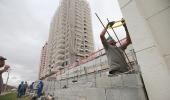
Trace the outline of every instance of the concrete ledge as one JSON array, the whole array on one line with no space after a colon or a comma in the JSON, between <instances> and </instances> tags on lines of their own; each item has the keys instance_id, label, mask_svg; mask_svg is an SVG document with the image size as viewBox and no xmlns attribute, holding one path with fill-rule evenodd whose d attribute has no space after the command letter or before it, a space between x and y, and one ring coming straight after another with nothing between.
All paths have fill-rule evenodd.
<instances>
[{"instance_id":1,"label":"concrete ledge","mask_svg":"<svg viewBox=\"0 0 170 100\"><path fill-rule=\"evenodd\" d=\"M121 75L112 77L107 77L107 76L105 77L97 78L96 85L98 88L105 88L120 87L142 87L142 84L140 80L140 76L137 74L125 74Z\"/></svg>"}]
</instances>

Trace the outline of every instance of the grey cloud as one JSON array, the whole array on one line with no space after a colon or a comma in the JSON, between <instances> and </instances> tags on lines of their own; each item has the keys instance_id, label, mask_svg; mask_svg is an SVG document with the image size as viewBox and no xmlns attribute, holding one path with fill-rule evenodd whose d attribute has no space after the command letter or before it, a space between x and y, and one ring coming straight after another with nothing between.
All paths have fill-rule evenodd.
<instances>
[{"instance_id":1,"label":"grey cloud","mask_svg":"<svg viewBox=\"0 0 170 100\"><path fill-rule=\"evenodd\" d=\"M51 1L45 0L46 1L38 0L1 0L0 3L0 36L0 55L7 57L8 60L5 62L10 65L12 69L10 75L11 79L9 80L9 84L14 85L15 81L18 84L19 81L24 80L32 80L30 81L37 80L40 57L41 49L48 37L49 25L54 12L57 7L57 3L53 4L56 0ZM6 79L6 74L4 74L4 79Z\"/></svg>"},{"instance_id":2,"label":"grey cloud","mask_svg":"<svg viewBox=\"0 0 170 100\"><path fill-rule=\"evenodd\" d=\"M0 55L2 55L8 58L7 62L6 63L11 65L12 69L10 73L11 77L9 81L9 84L13 85L17 85L21 80L28 80L32 81L37 79L40 57L41 49L43 45L47 40L49 31L49 27L51 19L59 3L59 0L0 0L0 51ZM98 48L102 48L102 44L101 44L99 36L100 32L102 29L102 27L98 20L94 14L96 12L98 13L105 24L107 23L106 18L108 18L112 20L116 20L120 17L121 19L121 14L117 4L112 0L88 0L90 3L92 10L93 31L95 39L95 47ZM3 75L4 79L6 79L6 74Z\"/></svg>"},{"instance_id":3,"label":"grey cloud","mask_svg":"<svg viewBox=\"0 0 170 100\"><path fill-rule=\"evenodd\" d=\"M107 23L107 19L108 17L110 21L117 20L121 19L122 17L122 16L117 0L88 0L90 3L92 10L92 18L93 30L93 34L95 38L94 37L96 51L99 48L103 48L102 43L98 41L100 41L99 35L103 28L101 24L97 18L94 13L97 13L103 22L105 26ZM119 37L121 38L125 35L123 35L124 33L122 32L125 32L121 29L118 31L117 32ZM114 34L112 33L111 34L114 38Z\"/></svg>"}]
</instances>

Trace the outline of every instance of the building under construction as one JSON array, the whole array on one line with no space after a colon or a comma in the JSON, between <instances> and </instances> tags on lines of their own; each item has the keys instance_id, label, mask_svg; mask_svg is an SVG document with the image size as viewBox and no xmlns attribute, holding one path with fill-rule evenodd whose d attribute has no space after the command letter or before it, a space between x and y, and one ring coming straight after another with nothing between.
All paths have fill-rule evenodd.
<instances>
[{"instance_id":1,"label":"building under construction","mask_svg":"<svg viewBox=\"0 0 170 100\"><path fill-rule=\"evenodd\" d=\"M46 50L45 67L44 66L40 65L40 70L43 67L45 68L39 72L42 73L40 78L42 78L51 73L55 73L58 69L64 68L64 67L81 59L83 59L87 57L89 53L93 52L94 51L94 47L92 30L91 17L90 8L88 2L85 0L61 0L60 4L51 22L50 30L47 48ZM42 61L43 59L43 55L41 59ZM43 53L44 49L42 49Z\"/></svg>"},{"instance_id":2,"label":"building under construction","mask_svg":"<svg viewBox=\"0 0 170 100\"><path fill-rule=\"evenodd\" d=\"M170 46L167 44L170 42L169 38L170 36L169 27L170 19L169 21L170 13L170 1L166 0L157 0L155 1L151 0L147 1L139 0L118 0L121 10L123 15L126 20L129 31L131 38L133 44L127 49L126 53L129 60L127 60L128 64L132 65L132 69L128 72L123 73L116 75L112 77L108 77L106 73L109 67L107 61L106 55L103 49L90 54L87 58L77 61L68 65L63 69L58 69L55 73L49 74L43 78L45 85L44 89L48 95L48 93L54 96L56 100L169 100L170 96L170 86L169 88L170 80L170 72L169 68L170 64Z\"/></svg>"}]
</instances>

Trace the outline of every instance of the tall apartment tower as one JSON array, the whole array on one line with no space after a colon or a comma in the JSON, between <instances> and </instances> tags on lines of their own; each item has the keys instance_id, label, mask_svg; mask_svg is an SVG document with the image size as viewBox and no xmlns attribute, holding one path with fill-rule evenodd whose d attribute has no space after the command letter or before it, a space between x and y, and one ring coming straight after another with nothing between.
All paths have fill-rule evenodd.
<instances>
[{"instance_id":1,"label":"tall apartment tower","mask_svg":"<svg viewBox=\"0 0 170 100\"><path fill-rule=\"evenodd\" d=\"M89 5L87 1L85 0L61 0L60 4L53 18L52 23L51 21L50 32L48 42L48 55L47 59L48 65L49 70L52 69L52 71L56 71L59 67L63 67L76 61L80 59L82 59L88 56L88 54L92 52L94 49L93 37L92 30L91 17L91 13Z\"/></svg>"},{"instance_id":2,"label":"tall apartment tower","mask_svg":"<svg viewBox=\"0 0 170 100\"><path fill-rule=\"evenodd\" d=\"M42 48L40 60L39 73L39 79L42 79L40 78L45 77L47 68L46 65L47 67L46 63L47 65L47 58L46 60L47 56L47 47L48 43L45 43L45 44Z\"/></svg>"}]
</instances>

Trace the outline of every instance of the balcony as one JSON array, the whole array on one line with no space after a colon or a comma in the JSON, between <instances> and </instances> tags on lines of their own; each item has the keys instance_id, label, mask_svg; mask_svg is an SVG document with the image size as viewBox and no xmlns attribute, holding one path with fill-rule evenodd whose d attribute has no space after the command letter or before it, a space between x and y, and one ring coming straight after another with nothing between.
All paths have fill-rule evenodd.
<instances>
[{"instance_id":1,"label":"balcony","mask_svg":"<svg viewBox=\"0 0 170 100\"><path fill-rule=\"evenodd\" d=\"M89 51L88 47L87 49L86 47L85 51Z\"/></svg>"},{"instance_id":2,"label":"balcony","mask_svg":"<svg viewBox=\"0 0 170 100\"><path fill-rule=\"evenodd\" d=\"M56 62L56 66L61 65L63 64L63 60L57 60Z\"/></svg>"},{"instance_id":3,"label":"balcony","mask_svg":"<svg viewBox=\"0 0 170 100\"><path fill-rule=\"evenodd\" d=\"M77 28L79 27L75 28L75 31L79 33L82 33L83 29L81 27Z\"/></svg>"},{"instance_id":4,"label":"balcony","mask_svg":"<svg viewBox=\"0 0 170 100\"><path fill-rule=\"evenodd\" d=\"M63 34L58 34L57 37L59 39L64 38L65 35Z\"/></svg>"},{"instance_id":5,"label":"balcony","mask_svg":"<svg viewBox=\"0 0 170 100\"><path fill-rule=\"evenodd\" d=\"M84 54L78 53L77 56L84 57Z\"/></svg>"},{"instance_id":6,"label":"balcony","mask_svg":"<svg viewBox=\"0 0 170 100\"><path fill-rule=\"evenodd\" d=\"M76 43L79 48L82 44L81 43L81 42L78 42Z\"/></svg>"},{"instance_id":7,"label":"balcony","mask_svg":"<svg viewBox=\"0 0 170 100\"><path fill-rule=\"evenodd\" d=\"M58 48L64 49L66 47L62 44L57 45Z\"/></svg>"},{"instance_id":8,"label":"balcony","mask_svg":"<svg viewBox=\"0 0 170 100\"><path fill-rule=\"evenodd\" d=\"M83 52L85 50L83 48L79 48L79 51Z\"/></svg>"},{"instance_id":9,"label":"balcony","mask_svg":"<svg viewBox=\"0 0 170 100\"><path fill-rule=\"evenodd\" d=\"M64 52L64 49L58 49L57 52L63 54L64 54L65 50Z\"/></svg>"},{"instance_id":10,"label":"balcony","mask_svg":"<svg viewBox=\"0 0 170 100\"><path fill-rule=\"evenodd\" d=\"M77 32L77 34L76 39L81 41L82 39L81 35L79 33L79 36Z\"/></svg>"},{"instance_id":11,"label":"balcony","mask_svg":"<svg viewBox=\"0 0 170 100\"><path fill-rule=\"evenodd\" d=\"M63 54L59 54L58 56L57 54L57 59L63 59L64 57L64 55Z\"/></svg>"},{"instance_id":12,"label":"balcony","mask_svg":"<svg viewBox=\"0 0 170 100\"><path fill-rule=\"evenodd\" d=\"M51 73L56 73L58 69L56 68L58 67L55 67L51 69Z\"/></svg>"},{"instance_id":13,"label":"balcony","mask_svg":"<svg viewBox=\"0 0 170 100\"><path fill-rule=\"evenodd\" d=\"M58 70L61 70L65 68L62 66L58 66Z\"/></svg>"},{"instance_id":14,"label":"balcony","mask_svg":"<svg viewBox=\"0 0 170 100\"><path fill-rule=\"evenodd\" d=\"M60 43L64 43L66 41L62 38L61 38L57 41Z\"/></svg>"}]
</instances>

